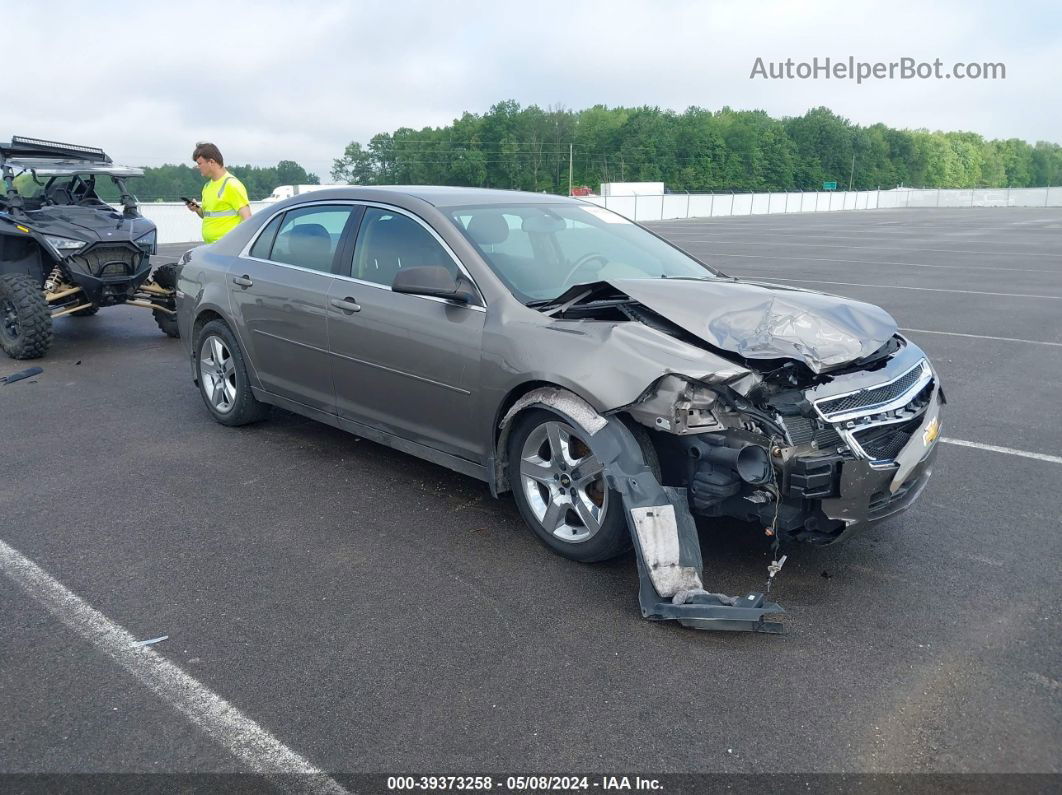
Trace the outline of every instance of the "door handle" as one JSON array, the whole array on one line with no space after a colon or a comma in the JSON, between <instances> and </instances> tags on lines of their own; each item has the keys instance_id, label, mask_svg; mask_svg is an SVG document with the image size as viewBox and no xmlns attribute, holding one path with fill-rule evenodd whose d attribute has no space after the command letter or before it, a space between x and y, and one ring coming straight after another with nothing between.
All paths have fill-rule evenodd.
<instances>
[{"instance_id":1,"label":"door handle","mask_svg":"<svg viewBox=\"0 0 1062 795\"><path fill-rule=\"evenodd\" d=\"M332 306L348 314L360 311L361 307L354 298L349 296L342 299L338 299L334 298L330 300Z\"/></svg>"},{"instance_id":2,"label":"door handle","mask_svg":"<svg viewBox=\"0 0 1062 795\"><path fill-rule=\"evenodd\" d=\"M253 281L247 274L242 276L234 277L231 281L236 285L245 288L249 287L253 285Z\"/></svg>"}]
</instances>

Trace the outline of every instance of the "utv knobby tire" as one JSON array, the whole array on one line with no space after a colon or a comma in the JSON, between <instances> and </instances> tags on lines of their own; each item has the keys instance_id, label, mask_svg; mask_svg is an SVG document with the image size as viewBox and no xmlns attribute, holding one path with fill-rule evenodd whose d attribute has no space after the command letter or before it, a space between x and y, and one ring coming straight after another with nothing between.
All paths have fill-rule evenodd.
<instances>
[{"instance_id":1,"label":"utv knobby tire","mask_svg":"<svg viewBox=\"0 0 1062 795\"><path fill-rule=\"evenodd\" d=\"M229 426L239 426L261 421L270 415L270 406L259 402L253 396L243 354L234 335L225 322L221 320L214 320L204 325L195 336L193 347L195 358L196 376L201 396L207 409L218 423ZM221 340L231 357L235 375L236 395L231 408L227 411L219 411L212 403L207 393L206 380L203 370L203 345L212 336Z\"/></svg>"},{"instance_id":2,"label":"utv knobby tire","mask_svg":"<svg viewBox=\"0 0 1062 795\"><path fill-rule=\"evenodd\" d=\"M152 274L152 280L160 287L170 290L176 290L177 280L177 263L167 263L156 268ZM169 337L176 338L180 337L176 316L159 310L153 310L154 319L160 330ZM169 308L173 308L172 302Z\"/></svg>"},{"instance_id":3,"label":"utv knobby tire","mask_svg":"<svg viewBox=\"0 0 1062 795\"><path fill-rule=\"evenodd\" d=\"M164 289L175 290L177 283L177 263L168 263L160 266L154 270L151 277L156 284Z\"/></svg>"},{"instance_id":4,"label":"utv knobby tire","mask_svg":"<svg viewBox=\"0 0 1062 795\"><path fill-rule=\"evenodd\" d=\"M180 335L176 316L156 309L152 311L156 323L160 330L169 337L179 339Z\"/></svg>"},{"instance_id":5,"label":"utv knobby tire","mask_svg":"<svg viewBox=\"0 0 1062 795\"><path fill-rule=\"evenodd\" d=\"M0 346L7 355L16 360L39 358L46 353L52 342L52 322L51 313L38 280L26 274L0 274Z\"/></svg>"}]
</instances>

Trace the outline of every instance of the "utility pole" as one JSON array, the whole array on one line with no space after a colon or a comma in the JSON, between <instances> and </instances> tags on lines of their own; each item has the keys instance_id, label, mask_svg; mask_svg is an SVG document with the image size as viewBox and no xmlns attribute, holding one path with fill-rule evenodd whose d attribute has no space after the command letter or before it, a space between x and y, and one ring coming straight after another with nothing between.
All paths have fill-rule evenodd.
<instances>
[{"instance_id":1,"label":"utility pole","mask_svg":"<svg viewBox=\"0 0 1062 795\"><path fill-rule=\"evenodd\" d=\"M569 196L573 195L572 194L573 188L573 145L571 142L569 145Z\"/></svg>"},{"instance_id":2,"label":"utility pole","mask_svg":"<svg viewBox=\"0 0 1062 795\"><path fill-rule=\"evenodd\" d=\"M854 174L854 168L856 156L853 150L852 162L850 174L849 188L848 189L850 192L852 189Z\"/></svg>"}]
</instances>

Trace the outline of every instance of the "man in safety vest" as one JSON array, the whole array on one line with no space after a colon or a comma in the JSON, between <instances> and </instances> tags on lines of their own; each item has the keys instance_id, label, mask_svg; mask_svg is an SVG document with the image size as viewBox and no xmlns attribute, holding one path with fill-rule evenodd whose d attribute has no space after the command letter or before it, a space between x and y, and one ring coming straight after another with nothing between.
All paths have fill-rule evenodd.
<instances>
[{"instance_id":1,"label":"man in safety vest","mask_svg":"<svg viewBox=\"0 0 1062 795\"><path fill-rule=\"evenodd\" d=\"M210 180L202 189L202 203L191 201L185 202L188 209L203 218L202 232L205 243L213 243L251 216L247 191L242 182L225 169L223 157L218 147L211 143L200 143L195 146L192 156L202 175Z\"/></svg>"}]
</instances>

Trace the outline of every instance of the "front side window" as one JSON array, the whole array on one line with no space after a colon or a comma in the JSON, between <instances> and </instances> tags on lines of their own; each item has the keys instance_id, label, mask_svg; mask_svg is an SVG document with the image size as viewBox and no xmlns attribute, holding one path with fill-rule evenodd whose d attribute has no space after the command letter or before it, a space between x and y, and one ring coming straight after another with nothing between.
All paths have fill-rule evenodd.
<instances>
[{"instance_id":1,"label":"front side window","mask_svg":"<svg viewBox=\"0 0 1062 795\"><path fill-rule=\"evenodd\" d=\"M420 224L407 216L393 211L371 207L366 209L356 244L352 272L354 278L390 287L401 268L416 267L444 267L455 277L459 274L457 265L440 243Z\"/></svg>"},{"instance_id":2,"label":"front side window","mask_svg":"<svg viewBox=\"0 0 1062 795\"><path fill-rule=\"evenodd\" d=\"M312 206L289 211L284 215L267 259L327 273L332 271L332 266L345 228L354 209L348 206ZM259 238L259 242L268 237L265 233ZM252 256L260 256L252 249Z\"/></svg>"},{"instance_id":3,"label":"front side window","mask_svg":"<svg viewBox=\"0 0 1062 795\"><path fill-rule=\"evenodd\" d=\"M456 226L476 247L493 270L519 300L529 303L554 299L573 285L612 279L645 279L672 278L705 279L718 278L720 274L616 213L591 205L567 204L530 204L452 208L449 213Z\"/></svg>"}]
</instances>

